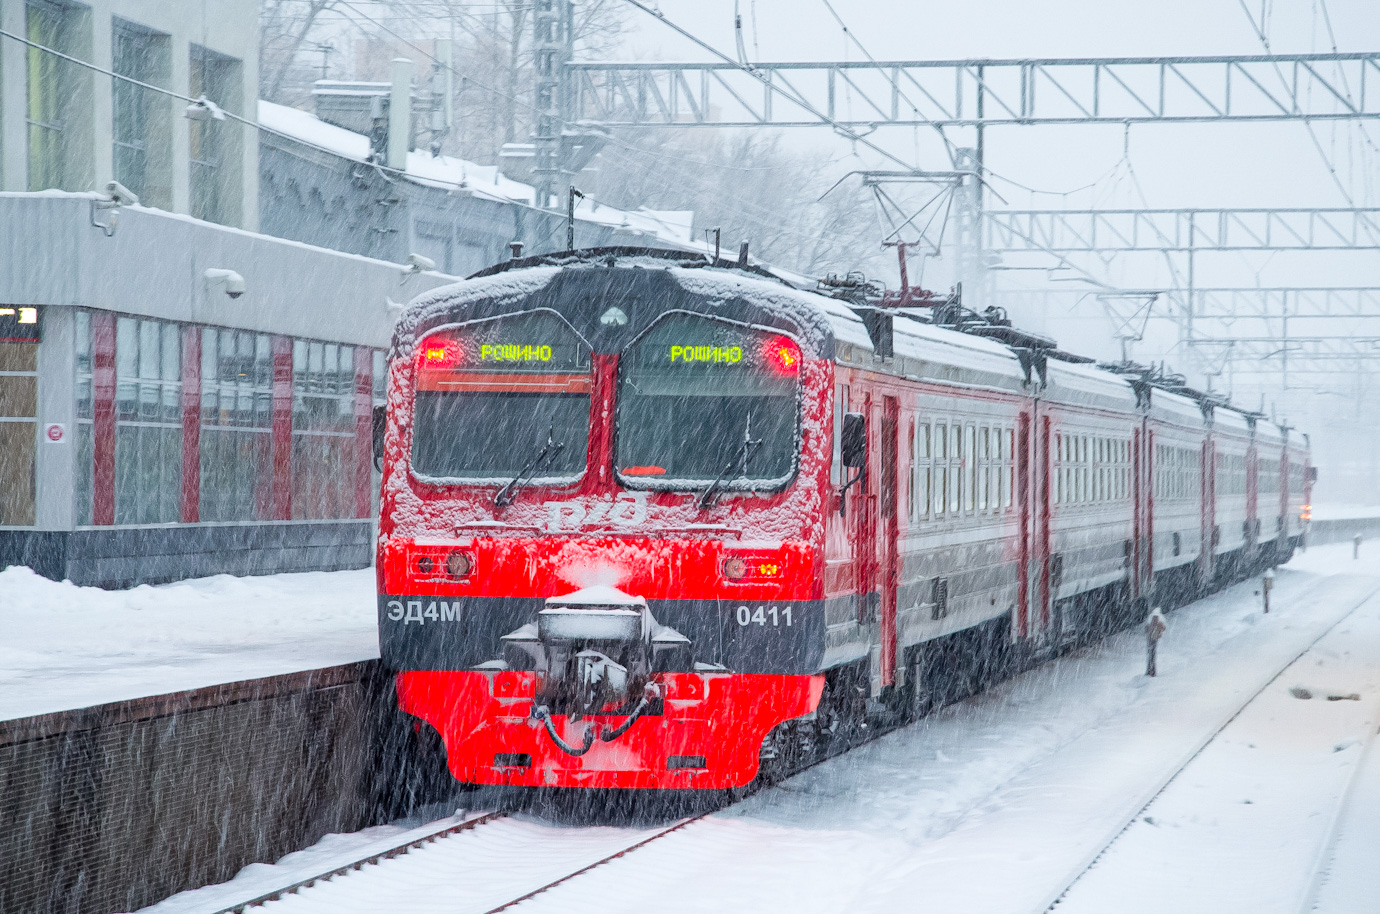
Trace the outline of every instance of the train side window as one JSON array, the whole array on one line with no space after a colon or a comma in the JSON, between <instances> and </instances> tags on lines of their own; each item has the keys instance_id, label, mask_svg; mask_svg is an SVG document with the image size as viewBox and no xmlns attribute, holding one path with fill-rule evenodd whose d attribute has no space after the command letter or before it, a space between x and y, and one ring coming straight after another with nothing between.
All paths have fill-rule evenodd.
<instances>
[{"instance_id":1,"label":"train side window","mask_svg":"<svg viewBox=\"0 0 1380 914\"><path fill-rule=\"evenodd\" d=\"M1092 500L1099 502L1103 500L1103 486L1104 460L1102 452L1102 438L1093 438L1093 447Z\"/></svg>"},{"instance_id":2,"label":"train side window","mask_svg":"<svg viewBox=\"0 0 1380 914\"><path fill-rule=\"evenodd\" d=\"M912 524L916 521L916 487L915 483L916 469L916 423L912 417L909 424L908 446L909 462L909 480L907 486L907 516Z\"/></svg>"},{"instance_id":3,"label":"train side window","mask_svg":"<svg viewBox=\"0 0 1380 914\"><path fill-rule=\"evenodd\" d=\"M1086 436L1078 436L1075 440L1077 467L1076 499L1080 504L1088 500L1088 479L1087 460L1088 440Z\"/></svg>"},{"instance_id":4,"label":"train side window","mask_svg":"<svg viewBox=\"0 0 1380 914\"><path fill-rule=\"evenodd\" d=\"M989 503L990 483L989 469L991 465L990 440L990 429L982 426L979 430L979 441L978 448L979 454L978 479L979 483L978 500L978 510L986 511Z\"/></svg>"},{"instance_id":5,"label":"train side window","mask_svg":"<svg viewBox=\"0 0 1380 914\"><path fill-rule=\"evenodd\" d=\"M930 514L931 490L930 484L931 472L931 426L927 423L921 423L916 427L913 447L915 455L914 476L912 486L917 517L924 517Z\"/></svg>"},{"instance_id":6,"label":"train side window","mask_svg":"<svg viewBox=\"0 0 1380 914\"><path fill-rule=\"evenodd\" d=\"M965 456L962 447L962 426L952 424L949 428L950 435L949 448L950 459L949 482L949 511L950 515L960 513L962 494L962 477L963 461Z\"/></svg>"},{"instance_id":7,"label":"train side window","mask_svg":"<svg viewBox=\"0 0 1380 914\"><path fill-rule=\"evenodd\" d=\"M1083 476L1081 462L1081 436L1072 436L1069 442L1070 447L1071 473L1071 491L1068 498L1072 504L1079 504L1084 499L1082 490Z\"/></svg>"},{"instance_id":8,"label":"train side window","mask_svg":"<svg viewBox=\"0 0 1380 914\"><path fill-rule=\"evenodd\" d=\"M1003 505L1008 508L1012 507L1013 499L1015 465L1014 442L1014 430L1008 429L1005 434L1005 445L1004 450L1006 462L1002 478L1003 496Z\"/></svg>"},{"instance_id":9,"label":"train side window","mask_svg":"<svg viewBox=\"0 0 1380 914\"><path fill-rule=\"evenodd\" d=\"M1062 435L1056 435L1055 458L1056 467L1054 472L1055 480L1053 501L1056 505L1064 502L1065 479L1066 471L1065 440Z\"/></svg>"},{"instance_id":10,"label":"train side window","mask_svg":"<svg viewBox=\"0 0 1380 914\"><path fill-rule=\"evenodd\" d=\"M936 423L934 433L935 456L934 469L934 496L933 500L934 514L938 516L945 515L947 506L948 454L948 437L947 426L942 423Z\"/></svg>"},{"instance_id":11,"label":"train side window","mask_svg":"<svg viewBox=\"0 0 1380 914\"><path fill-rule=\"evenodd\" d=\"M974 425L967 425L964 430L964 486L963 506L965 511L971 513L975 510L976 498L976 471L979 458L975 447L976 431Z\"/></svg>"},{"instance_id":12,"label":"train side window","mask_svg":"<svg viewBox=\"0 0 1380 914\"><path fill-rule=\"evenodd\" d=\"M989 468L990 482L989 506L994 513L1001 509L1001 476L1004 468L1003 441L1003 430L999 428L993 428L991 445L992 462Z\"/></svg>"}]
</instances>

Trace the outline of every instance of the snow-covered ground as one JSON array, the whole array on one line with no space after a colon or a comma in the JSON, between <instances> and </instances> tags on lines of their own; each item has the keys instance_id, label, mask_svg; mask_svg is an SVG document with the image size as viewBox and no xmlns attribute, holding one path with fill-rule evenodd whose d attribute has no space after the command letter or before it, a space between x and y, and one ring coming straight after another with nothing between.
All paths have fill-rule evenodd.
<instances>
[{"instance_id":1,"label":"snow-covered ground","mask_svg":"<svg viewBox=\"0 0 1380 914\"><path fill-rule=\"evenodd\" d=\"M1349 544L1313 548L1279 571L1270 615L1263 615L1253 581L1171 613L1156 680L1144 677L1143 636L1131 631L1056 661L864 746L523 903L522 911L849 911L944 910L976 912L1041 912L1137 812L1140 816L1062 903L1096 911L1297 911L1319 860L1334 878L1321 882L1323 911L1354 912L1354 899L1380 899L1374 824L1365 814L1343 817L1334 850L1329 842L1337 809L1380 711L1380 563L1351 560ZM267 906L272 911L486 911L649 834L648 828L580 828L528 816L487 824ZM259 894L277 873L282 884L300 879L305 858L295 856L278 867L252 866L233 882L177 896L158 907L159 914L193 914ZM311 862L323 871L357 858L381 832L323 840ZM1349 795L1357 802L1380 803L1380 785L1361 780ZM1355 614L1311 649L1314 641L1357 606Z\"/></svg>"},{"instance_id":2,"label":"snow-covered ground","mask_svg":"<svg viewBox=\"0 0 1380 914\"><path fill-rule=\"evenodd\" d=\"M23 567L9 567L0 573L0 720L16 718L364 660L378 657L374 570L302 573L242 578L224 575L118 592L48 580Z\"/></svg>"}]
</instances>

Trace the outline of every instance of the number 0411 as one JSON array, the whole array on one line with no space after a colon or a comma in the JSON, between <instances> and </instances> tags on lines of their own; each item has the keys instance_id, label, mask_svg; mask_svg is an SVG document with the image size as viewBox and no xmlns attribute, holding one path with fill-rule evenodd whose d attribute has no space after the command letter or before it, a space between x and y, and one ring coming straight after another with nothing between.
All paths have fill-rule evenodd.
<instances>
[{"instance_id":1,"label":"number 0411","mask_svg":"<svg viewBox=\"0 0 1380 914\"><path fill-rule=\"evenodd\" d=\"M780 608L773 606L768 607L760 606L754 610L744 605L737 608L736 615L738 624L745 627L752 624L760 626L770 625L776 627L783 625L790 628L793 623L791 606Z\"/></svg>"}]
</instances>

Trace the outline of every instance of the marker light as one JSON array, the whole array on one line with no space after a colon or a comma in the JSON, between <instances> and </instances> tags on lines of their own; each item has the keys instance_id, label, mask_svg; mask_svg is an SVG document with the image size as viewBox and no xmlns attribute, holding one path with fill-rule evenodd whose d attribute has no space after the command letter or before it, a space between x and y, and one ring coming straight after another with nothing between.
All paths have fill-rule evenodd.
<instances>
[{"instance_id":1,"label":"marker light","mask_svg":"<svg viewBox=\"0 0 1380 914\"><path fill-rule=\"evenodd\" d=\"M801 361L801 353L799 347L787 337L779 336L770 339L764 344L763 356L768 365L777 371L784 374L795 374L799 372Z\"/></svg>"},{"instance_id":2,"label":"marker light","mask_svg":"<svg viewBox=\"0 0 1380 914\"><path fill-rule=\"evenodd\" d=\"M472 573L475 565L473 554L468 551L426 546L414 552L410 559L411 572L415 579L435 582L452 581L459 581L469 577Z\"/></svg>"},{"instance_id":3,"label":"marker light","mask_svg":"<svg viewBox=\"0 0 1380 914\"><path fill-rule=\"evenodd\" d=\"M730 581L739 582L768 582L781 579L785 571L785 563L776 555L729 555L722 561L721 568L723 576Z\"/></svg>"},{"instance_id":4,"label":"marker light","mask_svg":"<svg viewBox=\"0 0 1380 914\"><path fill-rule=\"evenodd\" d=\"M444 338L432 338L424 341L419 351L419 363L422 368L431 369L447 369L456 367L461 362L461 351L456 341Z\"/></svg>"}]
</instances>

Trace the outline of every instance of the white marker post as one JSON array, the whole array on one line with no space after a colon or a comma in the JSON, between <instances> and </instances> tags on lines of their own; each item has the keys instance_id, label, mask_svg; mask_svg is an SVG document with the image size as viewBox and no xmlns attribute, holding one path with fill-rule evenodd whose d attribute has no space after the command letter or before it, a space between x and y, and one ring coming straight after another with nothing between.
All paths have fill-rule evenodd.
<instances>
[{"instance_id":1,"label":"white marker post","mask_svg":"<svg viewBox=\"0 0 1380 914\"><path fill-rule=\"evenodd\" d=\"M1147 643L1147 665L1146 676L1151 677L1157 676L1157 644L1167 630L1167 623L1160 608L1154 608L1148 617L1145 624Z\"/></svg>"},{"instance_id":2,"label":"white marker post","mask_svg":"<svg viewBox=\"0 0 1380 914\"><path fill-rule=\"evenodd\" d=\"M1268 614L1270 609L1270 594L1273 587L1275 574L1273 568L1266 571L1263 577L1262 590L1264 614Z\"/></svg>"}]
</instances>

